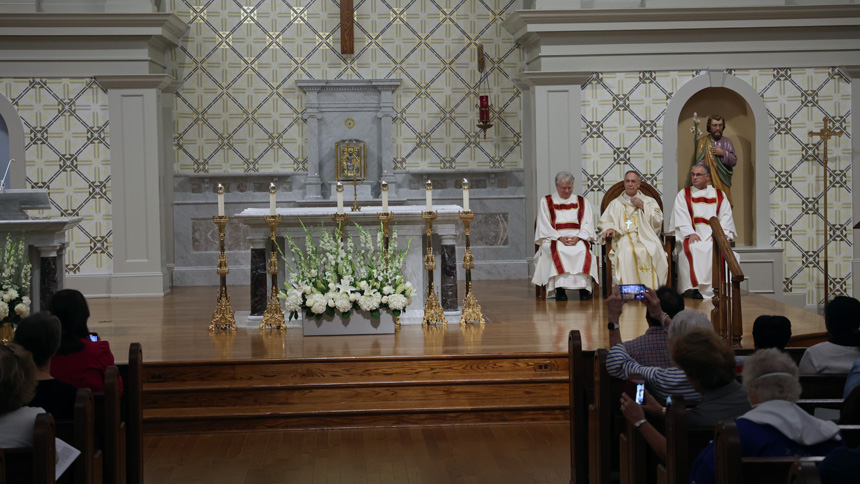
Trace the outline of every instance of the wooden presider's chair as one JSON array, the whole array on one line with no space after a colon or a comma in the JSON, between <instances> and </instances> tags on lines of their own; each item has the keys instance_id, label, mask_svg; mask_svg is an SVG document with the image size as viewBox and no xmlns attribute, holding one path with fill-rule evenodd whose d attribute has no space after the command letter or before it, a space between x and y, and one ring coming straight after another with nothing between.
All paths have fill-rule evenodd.
<instances>
[{"instance_id":1,"label":"wooden presider's chair","mask_svg":"<svg viewBox=\"0 0 860 484\"><path fill-rule=\"evenodd\" d=\"M612 267L609 257L609 253L612 247L612 240L607 238L601 258L603 262L602 267L602 284L604 297L608 296L612 289ZM672 251L674 244L674 236L663 234L661 229L661 235L663 235L663 245L668 257L668 273L666 286L675 287ZM619 181L608 189L601 202L600 213L602 215L612 201L620 196L624 191L624 181ZM661 197L659 193L654 187L643 181L642 180L640 188L642 193L655 199L662 212L663 206ZM664 219L668 216L664 211Z\"/></svg>"}]
</instances>

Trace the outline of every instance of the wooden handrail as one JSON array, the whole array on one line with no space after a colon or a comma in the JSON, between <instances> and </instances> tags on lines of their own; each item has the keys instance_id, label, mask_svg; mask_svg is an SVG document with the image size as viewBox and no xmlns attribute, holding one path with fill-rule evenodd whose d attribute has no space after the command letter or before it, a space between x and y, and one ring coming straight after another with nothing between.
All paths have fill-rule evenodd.
<instances>
[{"instance_id":1,"label":"wooden handrail","mask_svg":"<svg viewBox=\"0 0 860 484\"><path fill-rule=\"evenodd\" d=\"M743 273L727 238L721 226L717 217L711 217L709 223L712 230L713 248L712 283L714 294L712 316L712 323L716 331L735 348L740 348L743 330L741 304L740 284L744 279Z\"/></svg>"},{"instance_id":2,"label":"wooden handrail","mask_svg":"<svg viewBox=\"0 0 860 484\"><path fill-rule=\"evenodd\" d=\"M712 236L716 246L719 248L719 253L721 254L728 265L730 273L732 274L732 281L740 283L745 279L742 271L729 242L721 226L717 217L712 217L709 221L712 232Z\"/></svg>"}]
</instances>

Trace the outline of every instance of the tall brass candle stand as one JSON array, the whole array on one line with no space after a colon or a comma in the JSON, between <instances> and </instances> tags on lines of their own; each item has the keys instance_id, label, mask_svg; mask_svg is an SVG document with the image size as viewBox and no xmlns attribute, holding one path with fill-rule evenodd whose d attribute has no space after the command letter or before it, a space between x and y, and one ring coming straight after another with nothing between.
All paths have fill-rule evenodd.
<instances>
[{"instance_id":1,"label":"tall brass candle stand","mask_svg":"<svg viewBox=\"0 0 860 484\"><path fill-rule=\"evenodd\" d=\"M276 231L281 219L281 215L268 215L265 219L270 228L271 248L270 256L267 265L267 271L271 278L271 294L265 311L260 329L286 330L285 317L278 295L278 263L277 256L278 248L276 242Z\"/></svg>"},{"instance_id":2,"label":"tall brass candle stand","mask_svg":"<svg viewBox=\"0 0 860 484\"><path fill-rule=\"evenodd\" d=\"M462 314L460 322L461 326L472 323L476 323L485 324L481 308L472 292L471 283L471 271L474 267L474 261L470 246L470 224L475 215L473 211L462 211L458 214L464 225L465 243L465 250L463 262L463 267L466 272L465 292L466 293L462 310Z\"/></svg>"},{"instance_id":3,"label":"tall brass candle stand","mask_svg":"<svg viewBox=\"0 0 860 484\"><path fill-rule=\"evenodd\" d=\"M390 262L389 250L390 244L390 224L394 217L394 212L380 212L377 216L379 221L381 221L383 229L384 257L386 265ZM400 327L400 321L399 316L394 316L395 327Z\"/></svg>"},{"instance_id":4,"label":"tall brass candle stand","mask_svg":"<svg viewBox=\"0 0 860 484\"><path fill-rule=\"evenodd\" d=\"M230 302L230 295L227 289L226 277L229 272L228 264L225 252L225 228L230 217L224 216L214 216L213 221L218 226L219 234L219 257L216 271L220 278L220 282L219 293L216 308L209 327L209 331L216 330L224 330L237 331L234 312L231 307Z\"/></svg>"},{"instance_id":5,"label":"tall brass candle stand","mask_svg":"<svg viewBox=\"0 0 860 484\"><path fill-rule=\"evenodd\" d=\"M428 241L427 250L424 261L424 266L428 273L428 278L427 293L425 302L423 324L428 325L447 324L439 299L434 288L434 276L433 272L436 268L435 259L432 248L432 226L433 222L437 217L437 212L433 211L423 211L422 218L426 221L427 227L426 232Z\"/></svg>"}]
</instances>

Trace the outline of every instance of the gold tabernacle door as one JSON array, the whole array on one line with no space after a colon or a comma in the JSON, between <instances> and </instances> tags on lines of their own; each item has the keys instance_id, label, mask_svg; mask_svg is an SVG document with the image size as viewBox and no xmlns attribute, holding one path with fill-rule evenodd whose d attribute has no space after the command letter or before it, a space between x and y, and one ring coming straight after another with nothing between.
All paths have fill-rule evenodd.
<instances>
[{"instance_id":1,"label":"gold tabernacle door","mask_svg":"<svg viewBox=\"0 0 860 484\"><path fill-rule=\"evenodd\" d=\"M336 176L337 181L364 181L366 178L366 145L365 141L354 139L341 140L336 142L335 150Z\"/></svg>"}]
</instances>

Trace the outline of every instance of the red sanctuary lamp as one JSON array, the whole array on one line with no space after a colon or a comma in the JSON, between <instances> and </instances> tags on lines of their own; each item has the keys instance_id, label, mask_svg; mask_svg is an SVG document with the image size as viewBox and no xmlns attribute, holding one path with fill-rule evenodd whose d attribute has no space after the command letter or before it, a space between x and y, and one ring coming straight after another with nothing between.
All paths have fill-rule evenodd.
<instances>
[{"instance_id":1,"label":"red sanctuary lamp","mask_svg":"<svg viewBox=\"0 0 860 484\"><path fill-rule=\"evenodd\" d=\"M477 106L479 113L479 121L476 126L483 131L484 139L486 139L486 131L494 126L490 121L491 117L491 110L493 107L489 101L489 95L479 93L489 91L488 78L488 73L484 74L485 67L482 44L477 44L478 54L478 70L481 75L477 88L479 95L479 103Z\"/></svg>"}]
</instances>

